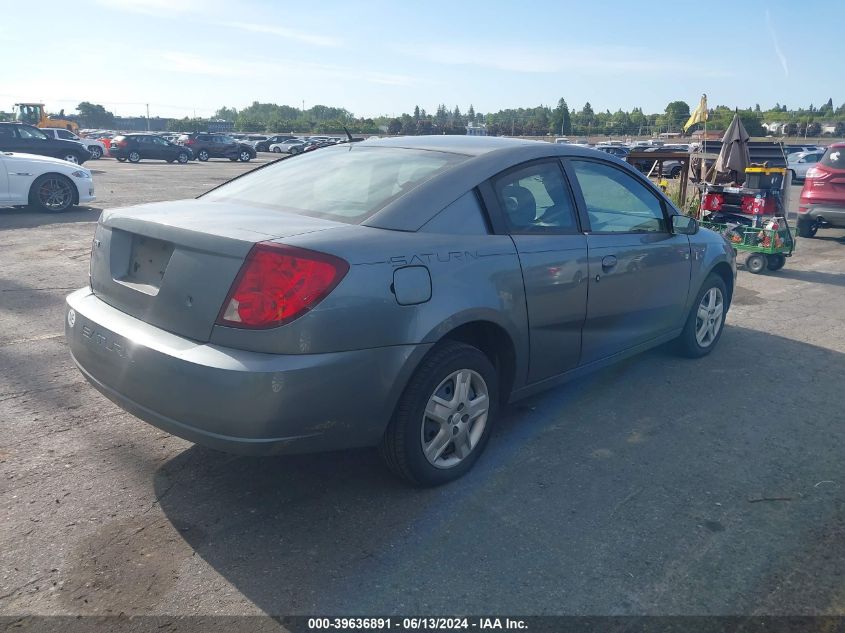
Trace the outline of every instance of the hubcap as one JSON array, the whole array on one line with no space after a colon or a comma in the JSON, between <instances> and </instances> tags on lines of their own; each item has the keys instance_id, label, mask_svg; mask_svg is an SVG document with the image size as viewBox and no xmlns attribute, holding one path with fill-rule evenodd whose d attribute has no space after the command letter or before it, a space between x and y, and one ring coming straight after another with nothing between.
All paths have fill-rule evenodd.
<instances>
[{"instance_id":1,"label":"hubcap","mask_svg":"<svg viewBox=\"0 0 845 633\"><path fill-rule=\"evenodd\" d=\"M240 156L241 161L245 161L249 160L250 156L248 152L242 152Z\"/></svg>"},{"instance_id":2,"label":"hubcap","mask_svg":"<svg viewBox=\"0 0 845 633\"><path fill-rule=\"evenodd\" d=\"M72 197L70 187L66 182L53 178L43 181L39 188L38 193L38 198L42 205L52 210L61 210L71 205Z\"/></svg>"},{"instance_id":3,"label":"hubcap","mask_svg":"<svg viewBox=\"0 0 845 633\"><path fill-rule=\"evenodd\" d=\"M724 312L723 299L720 288L713 287L708 290L703 297L698 308L696 322L696 339L699 345L704 348L709 347L714 341L720 330L722 324Z\"/></svg>"},{"instance_id":4,"label":"hubcap","mask_svg":"<svg viewBox=\"0 0 845 633\"><path fill-rule=\"evenodd\" d=\"M78 163L78 160L75 154L70 154L66 156L65 156L64 160L74 163Z\"/></svg>"},{"instance_id":5,"label":"hubcap","mask_svg":"<svg viewBox=\"0 0 845 633\"><path fill-rule=\"evenodd\" d=\"M486 383L477 372L467 369L463 369L452 373L441 382L428 401L421 425L421 439L423 452L427 460L435 467L445 469L458 465L471 453L483 435L489 413L489 396Z\"/></svg>"}]
</instances>

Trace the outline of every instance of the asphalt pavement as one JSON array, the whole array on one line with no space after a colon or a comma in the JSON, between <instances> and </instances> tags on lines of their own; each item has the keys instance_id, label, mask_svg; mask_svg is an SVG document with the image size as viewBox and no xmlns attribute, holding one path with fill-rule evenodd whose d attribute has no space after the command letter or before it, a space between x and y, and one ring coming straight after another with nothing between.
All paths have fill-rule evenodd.
<instances>
[{"instance_id":1,"label":"asphalt pavement","mask_svg":"<svg viewBox=\"0 0 845 633\"><path fill-rule=\"evenodd\" d=\"M88 385L71 362L63 337L63 296L86 284L91 237L100 210L121 205L193 196L255 165L216 161L184 165L146 162L133 166L105 159L91 163L99 200L91 207L53 216L29 210L0 210L0 615L46 614L471 614L475 613L616 615L845 614L845 382L845 231L823 230L816 239L802 241L782 271L757 276L742 270L723 338L711 356L693 362L664 347L505 409L483 458L466 478L439 489L409 489L385 471L373 450L293 457L247 458L215 452L168 435L123 412Z\"/></svg>"}]
</instances>

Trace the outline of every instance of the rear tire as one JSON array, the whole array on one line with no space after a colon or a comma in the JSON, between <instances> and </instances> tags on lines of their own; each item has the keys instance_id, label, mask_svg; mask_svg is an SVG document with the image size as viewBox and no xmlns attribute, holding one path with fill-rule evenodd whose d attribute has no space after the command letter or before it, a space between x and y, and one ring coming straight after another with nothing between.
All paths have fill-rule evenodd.
<instances>
[{"instance_id":1,"label":"rear tire","mask_svg":"<svg viewBox=\"0 0 845 633\"><path fill-rule=\"evenodd\" d=\"M96 160L100 159L103 155L103 150L98 146L90 146L89 150L92 156L92 159Z\"/></svg>"},{"instance_id":2,"label":"rear tire","mask_svg":"<svg viewBox=\"0 0 845 633\"><path fill-rule=\"evenodd\" d=\"M188 163L189 159L188 153L184 152L180 152L177 156L177 160L180 164L184 164Z\"/></svg>"},{"instance_id":3,"label":"rear tire","mask_svg":"<svg viewBox=\"0 0 845 633\"><path fill-rule=\"evenodd\" d=\"M29 194L29 201L31 205L44 212L53 213L60 213L66 211L73 206L75 185L67 177L60 174L44 174L36 179L31 186Z\"/></svg>"},{"instance_id":4,"label":"rear tire","mask_svg":"<svg viewBox=\"0 0 845 633\"><path fill-rule=\"evenodd\" d=\"M116 159L120 162L125 162L126 160L126 158L124 157L119 157Z\"/></svg>"},{"instance_id":5,"label":"rear tire","mask_svg":"<svg viewBox=\"0 0 845 633\"><path fill-rule=\"evenodd\" d=\"M489 439L498 407L498 377L495 369L486 355L476 348L460 342L445 340L434 347L417 368L402 395L380 445L380 453L387 466L398 476L417 486L437 486L455 480L468 472L482 453Z\"/></svg>"},{"instance_id":6,"label":"rear tire","mask_svg":"<svg viewBox=\"0 0 845 633\"><path fill-rule=\"evenodd\" d=\"M775 271L779 270L783 268L786 262L786 258L783 254L775 253L767 256L767 269L770 271Z\"/></svg>"},{"instance_id":7,"label":"rear tire","mask_svg":"<svg viewBox=\"0 0 845 633\"><path fill-rule=\"evenodd\" d=\"M679 178L682 170L682 168L680 167L673 167L670 173L670 177L673 179Z\"/></svg>"},{"instance_id":8,"label":"rear tire","mask_svg":"<svg viewBox=\"0 0 845 633\"><path fill-rule=\"evenodd\" d=\"M798 222L798 233L800 237L809 238L815 237L818 231L819 227L818 222L814 221L807 221L803 222Z\"/></svg>"},{"instance_id":9,"label":"rear tire","mask_svg":"<svg viewBox=\"0 0 845 633\"><path fill-rule=\"evenodd\" d=\"M716 346L723 332L726 314L729 307L728 297L724 281L717 273L711 273L704 281L693 303L683 331L676 343L679 353L691 358L700 358L710 353Z\"/></svg>"},{"instance_id":10,"label":"rear tire","mask_svg":"<svg viewBox=\"0 0 845 633\"><path fill-rule=\"evenodd\" d=\"M272 151L274 152L272 153L281 153L281 149L278 147L274 147Z\"/></svg>"}]
</instances>

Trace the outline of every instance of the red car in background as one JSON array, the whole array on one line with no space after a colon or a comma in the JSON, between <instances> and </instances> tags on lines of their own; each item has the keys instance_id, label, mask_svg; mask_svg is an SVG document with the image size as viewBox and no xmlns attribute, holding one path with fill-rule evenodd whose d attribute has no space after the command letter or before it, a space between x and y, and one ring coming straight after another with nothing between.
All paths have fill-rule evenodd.
<instances>
[{"instance_id":1,"label":"red car in background","mask_svg":"<svg viewBox=\"0 0 845 633\"><path fill-rule=\"evenodd\" d=\"M814 237L819 228L845 228L845 143L840 142L830 145L818 163L807 171L800 199L799 208L798 231L801 237Z\"/></svg>"}]
</instances>

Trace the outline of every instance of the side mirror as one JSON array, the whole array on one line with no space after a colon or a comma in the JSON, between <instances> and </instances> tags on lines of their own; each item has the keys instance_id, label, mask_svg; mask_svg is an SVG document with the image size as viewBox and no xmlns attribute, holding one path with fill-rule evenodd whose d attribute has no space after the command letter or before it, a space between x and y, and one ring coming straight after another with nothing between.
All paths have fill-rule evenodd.
<instances>
[{"instance_id":1,"label":"side mirror","mask_svg":"<svg viewBox=\"0 0 845 633\"><path fill-rule=\"evenodd\" d=\"M684 215L671 215L672 232L676 234L689 235L693 235L697 233L699 229L699 224L697 220L691 217Z\"/></svg>"}]
</instances>

